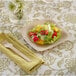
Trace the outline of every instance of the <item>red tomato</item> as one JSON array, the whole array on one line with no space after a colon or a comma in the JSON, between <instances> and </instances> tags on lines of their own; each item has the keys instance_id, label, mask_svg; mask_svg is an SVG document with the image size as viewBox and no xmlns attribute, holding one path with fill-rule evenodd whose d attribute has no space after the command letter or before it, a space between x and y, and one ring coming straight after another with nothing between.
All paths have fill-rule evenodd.
<instances>
[{"instance_id":1,"label":"red tomato","mask_svg":"<svg viewBox=\"0 0 76 76\"><path fill-rule=\"evenodd\" d=\"M34 36L33 41L35 42L39 40L40 39L36 36Z\"/></svg>"},{"instance_id":2,"label":"red tomato","mask_svg":"<svg viewBox=\"0 0 76 76\"><path fill-rule=\"evenodd\" d=\"M41 35L47 35L48 34L48 30L43 30L39 33L41 33Z\"/></svg>"},{"instance_id":3,"label":"red tomato","mask_svg":"<svg viewBox=\"0 0 76 76\"><path fill-rule=\"evenodd\" d=\"M57 36L57 32L54 31L53 35L52 36L53 39L55 35L56 36Z\"/></svg>"},{"instance_id":4,"label":"red tomato","mask_svg":"<svg viewBox=\"0 0 76 76\"><path fill-rule=\"evenodd\" d=\"M45 30L45 35L48 35L48 30Z\"/></svg>"},{"instance_id":5,"label":"red tomato","mask_svg":"<svg viewBox=\"0 0 76 76\"><path fill-rule=\"evenodd\" d=\"M29 36L37 35L37 34L33 32L29 32Z\"/></svg>"},{"instance_id":6,"label":"red tomato","mask_svg":"<svg viewBox=\"0 0 76 76\"><path fill-rule=\"evenodd\" d=\"M37 35L37 33L34 33L34 35Z\"/></svg>"},{"instance_id":7,"label":"red tomato","mask_svg":"<svg viewBox=\"0 0 76 76\"><path fill-rule=\"evenodd\" d=\"M45 31L43 30L41 30L40 34L43 35L45 35Z\"/></svg>"}]
</instances>

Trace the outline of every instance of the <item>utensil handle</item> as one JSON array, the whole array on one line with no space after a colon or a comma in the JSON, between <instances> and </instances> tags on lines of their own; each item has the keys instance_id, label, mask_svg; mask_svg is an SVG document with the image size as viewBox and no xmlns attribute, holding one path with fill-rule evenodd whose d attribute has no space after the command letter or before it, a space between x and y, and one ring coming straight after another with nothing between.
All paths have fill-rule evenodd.
<instances>
[{"instance_id":1,"label":"utensil handle","mask_svg":"<svg viewBox=\"0 0 76 76\"><path fill-rule=\"evenodd\" d=\"M27 56L23 54L18 50L12 46L13 47L8 47L10 48L16 53L20 56L26 60L30 62L31 61Z\"/></svg>"}]
</instances>

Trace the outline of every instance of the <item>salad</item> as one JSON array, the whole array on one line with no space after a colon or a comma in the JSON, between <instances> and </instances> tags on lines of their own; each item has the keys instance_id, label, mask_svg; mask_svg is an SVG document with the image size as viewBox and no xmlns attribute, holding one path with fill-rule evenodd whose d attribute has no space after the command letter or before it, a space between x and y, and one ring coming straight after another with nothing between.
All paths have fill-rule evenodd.
<instances>
[{"instance_id":1,"label":"salad","mask_svg":"<svg viewBox=\"0 0 76 76\"><path fill-rule=\"evenodd\" d=\"M30 37L33 42L40 45L51 44L55 42L59 39L60 39L61 35L61 29L57 27L54 23L48 22L45 23L41 25L36 25L33 29L28 32L29 37Z\"/></svg>"}]
</instances>

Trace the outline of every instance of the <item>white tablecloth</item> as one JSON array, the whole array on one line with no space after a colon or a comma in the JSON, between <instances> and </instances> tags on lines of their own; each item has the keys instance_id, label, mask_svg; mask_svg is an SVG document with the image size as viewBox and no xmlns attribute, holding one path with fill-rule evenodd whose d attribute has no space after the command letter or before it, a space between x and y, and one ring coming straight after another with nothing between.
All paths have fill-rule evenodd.
<instances>
[{"instance_id":1,"label":"white tablecloth","mask_svg":"<svg viewBox=\"0 0 76 76\"><path fill-rule=\"evenodd\" d=\"M46 50L45 52L41 52L41 53L36 52L39 56L43 58L45 62L45 64L43 65L33 73L31 74L33 75L37 75L46 76L44 75L53 76L57 75L64 76L62 75L67 76L76 76L76 0L24 0L24 19L22 20L23 22L22 24L18 24L10 21L10 15L7 7L8 3L9 0L0 0L0 32L10 32L14 34L12 35L15 35L18 39L24 43L25 43L22 38L20 32L19 34L19 29L24 26L27 26L28 23L30 23L30 21L46 19L50 19L54 20L57 24L65 28L70 35L69 39L65 42L59 45L52 49ZM21 76L26 75L26 73L21 69L12 61L7 56L1 52L0 53L0 76L16 76L14 75ZM28 44L29 48L31 47ZM10 0L12 1L14 0Z\"/></svg>"}]
</instances>

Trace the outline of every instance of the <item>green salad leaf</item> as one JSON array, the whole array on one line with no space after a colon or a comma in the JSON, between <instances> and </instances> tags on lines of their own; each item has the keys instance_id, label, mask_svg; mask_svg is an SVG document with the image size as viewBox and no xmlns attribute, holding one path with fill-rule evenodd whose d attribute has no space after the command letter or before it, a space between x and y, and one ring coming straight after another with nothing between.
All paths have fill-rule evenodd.
<instances>
[{"instance_id":1,"label":"green salad leaf","mask_svg":"<svg viewBox=\"0 0 76 76\"><path fill-rule=\"evenodd\" d=\"M45 44L50 44L52 39L52 32L49 32L48 35L47 34L44 38Z\"/></svg>"}]
</instances>

